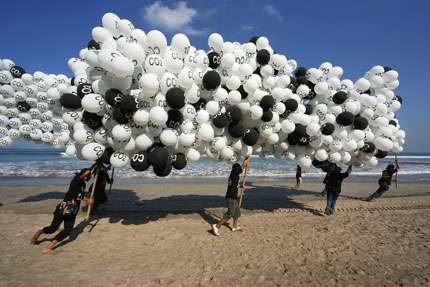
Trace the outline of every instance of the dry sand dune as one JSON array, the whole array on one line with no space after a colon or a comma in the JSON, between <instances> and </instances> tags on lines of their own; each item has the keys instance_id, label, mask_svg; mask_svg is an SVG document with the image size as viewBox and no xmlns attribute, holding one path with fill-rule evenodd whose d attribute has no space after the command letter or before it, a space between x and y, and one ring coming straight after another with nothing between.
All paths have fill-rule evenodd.
<instances>
[{"instance_id":1,"label":"dry sand dune","mask_svg":"<svg viewBox=\"0 0 430 287\"><path fill-rule=\"evenodd\" d=\"M0 286L263 286L430 286L430 183L401 183L398 190L393 187L381 198L370 203L361 200L377 189L376 183L346 182L334 216L322 215L325 199L318 196L322 183L304 183L299 191L292 189L293 183L271 182L248 182L240 221L243 231L232 232L227 224L220 229L221 237L212 236L209 225L217 222L225 211L224 198L226 185L222 183L176 183L115 185L112 194L101 215L91 217L89 225L84 220L84 212L80 213L71 236L58 246L56 255L44 255L40 253L54 235L42 235L38 245L29 244L31 236L39 228L49 224L56 204L63 198L67 186L0 187Z\"/></svg>"}]
</instances>

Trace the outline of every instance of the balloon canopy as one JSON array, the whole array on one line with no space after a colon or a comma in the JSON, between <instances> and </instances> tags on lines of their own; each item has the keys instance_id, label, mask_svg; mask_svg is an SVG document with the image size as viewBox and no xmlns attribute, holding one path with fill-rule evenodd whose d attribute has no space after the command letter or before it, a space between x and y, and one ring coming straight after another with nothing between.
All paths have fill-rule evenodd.
<instances>
[{"instance_id":1,"label":"balloon canopy","mask_svg":"<svg viewBox=\"0 0 430 287\"><path fill-rule=\"evenodd\" d=\"M185 34L177 33L171 40L171 45L161 31L154 30L145 32L134 27L131 22L109 12L102 17L101 26L92 30L92 38L81 51L77 51L79 55L68 60L68 65L73 74L73 78L41 72L30 74L21 66L8 59L0 59L0 147L8 147L18 138L66 149L66 153L84 160L101 160L119 169L129 164L135 170L141 172L151 170L156 176L164 176L186 167L188 162L197 161L203 155L216 162L224 160L233 163L253 153L266 160L270 155L296 161L303 167L312 165L327 172L334 170L337 162L359 166L365 165L374 166L379 158L384 158L389 152L401 152L406 137L395 114L401 107L404 99L393 92L399 85L397 70L379 65L372 67L357 80L342 79L344 69L327 62L311 67L298 67L296 60L276 53L266 37L253 37L247 44L225 41L221 35L214 33L209 36L206 50L194 48Z\"/></svg>"}]
</instances>

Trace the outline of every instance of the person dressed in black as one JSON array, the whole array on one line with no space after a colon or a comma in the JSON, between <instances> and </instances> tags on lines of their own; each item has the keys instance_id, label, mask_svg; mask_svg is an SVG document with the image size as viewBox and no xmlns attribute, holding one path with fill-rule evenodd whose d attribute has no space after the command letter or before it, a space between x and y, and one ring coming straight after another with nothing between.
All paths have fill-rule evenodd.
<instances>
[{"instance_id":1,"label":"person dressed in black","mask_svg":"<svg viewBox=\"0 0 430 287\"><path fill-rule=\"evenodd\" d=\"M231 218L233 218L233 226L232 231L240 230L240 226L238 226L238 218L241 216L239 204L237 199L238 187L244 188L240 184L240 175L243 169L247 164L250 158L246 158L241 166L240 164L236 163L233 165L228 180L228 186L226 194L226 204L228 209L226 213L224 213L223 218L216 224L212 224L211 228L213 232L216 236L220 236L219 228Z\"/></svg>"},{"instance_id":2,"label":"person dressed in black","mask_svg":"<svg viewBox=\"0 0 430 287\"><path fill-rule=\"evenodd\" d=\"M323 191L322 190L321 195L322 197L326 196L327 191L327 187L328 179L330 175L331 172L327 172L327 173L323 181L324 185L325 185Z\"/></svg>"},{"instance_id":3,"label":"person dressed in black","mask_svg":"<svg viewBox=\"0 0 430 287\"><path fill-rule=\"evenodd\" d=\"M108 198L105 192L106 184L107 183L111 184L112 182L113 184L113 179L110 179L108 172L109 168L107 168L103 165L102 165L99 171L95 188L94 195L94 202L91 210L91 214L97 214L100 212L98 208L101 204L105 203L108 199ZM92 191L93 184L92 183L88 191ZM96 170L97 169L94 169L93 174L95 174Z\"/></svg>"},{"instance_id":4,"label":"person dressed in black","mask_svg":"<svg viewBox=\"0 0 430 287\"><path fill-rule=\"evenodd\" d=\"M374 198L378 198L381 196L388 190L392 180L392 175L397 172L400 168L400 167L397 161L396 163L396 167L395 169L393 164L389 164L386 168L387 169L383 170L382 175L378 182L379 186L378 190L368 197L367 201L371 202Z\"/></svg>"},{"instance_id":5,"label":"person dressed in black","mask_svg":"<svg viewBox=\"0 0 430 287\"><path fill-rule=\"evenodd\" d=\"M302 181L301 167L298 165L297 164L296 175L296 183L295 187L297 190L298 188L299 190L300 184Z\"/></svg>"},{"instance_id":6,"label":"person dressed in black","mask_svg":"<svg viewBox=\"0 0 430 287\"><path fill-rule=\"evenodd\" d=\"M71 232L73 228L77 213L79 211L80 203L82 199L92 205L92 201L84 196L84 192L86 185L85 181L89 181L91 177L91 169L83 169L73 177L68 190L63 201L56 208L51 225L38 230L31 239L32 244L36 243L41 234L51 234L57 231L63 221L64 221L64 229L55 236L54 239L47 248L43 249L42 253L54 253L53 247L59 242L66 238ZM62 214L61 210L65 208L68 204L73 205L75 212L68 214Z\"/></svg>"},{"instance_id":7,"label":"person dressed in black","mask_svg":"<svg viewBox=\"0 0 430 287\"><path fill-rule=\"evenodd\" d=\"M348 177L351 172L352 168L352 165L350 165L345 173L342 173L342 171L341 167L335 167L335 170L328 175L327 182L326 187L327 185L327 205L325 210L325 214L328 215L333 215L335 212L335 208L336 202L341 192L341 187L343 180L347 177Z\"/></svg>"}]
</instances>

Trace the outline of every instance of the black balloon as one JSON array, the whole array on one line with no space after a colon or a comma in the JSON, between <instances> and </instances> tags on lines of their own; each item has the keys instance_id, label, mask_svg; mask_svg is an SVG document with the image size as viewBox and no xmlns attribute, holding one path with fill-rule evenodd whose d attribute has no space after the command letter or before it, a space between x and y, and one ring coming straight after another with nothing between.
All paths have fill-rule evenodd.
<instances>
[{"instance_id":1,"label":"black balloon","mask_svg":"<svg viewBox=\"0 0 430 287\"><path fill-rule=\"evenodd\" d=\"M85 95L92 93L94 93L93 88L92 90L92 85L88 83L81 83L83 84L79 84L77 88L77 93L78 97L82 99Z\"/></svg>"},{"instance_id":2,"label":"black balloon","mask_svg":"<svg viewBox=\"0 0 430 287\"><path fill-rule=\"evenodd\" d=\"M207 102L203 99L201 98L195 103L191 105L195 108L196 112L197 111L205 107Z\"/></svg>"},{"instance_id":3,"label":"black balloon","mask_svg":"<svg viewBox=\"0 0 430 287\"><path fill-rule=\"evenodd\" d=\"M10 72L14 78L21 78L23 74L27 73L26 72L22 67L18 66L14 66L10 68Z\"/></svg>"},{"instance_id":4,"label":"black balloon","mask_svg":"<svg viewBox=\"0 0 430 287\"><path fill-rule=\"evenodd\" d=\"M262 116L261 119L264 122L268 122L272 120L273 118L273 112L271 110L268 110L264 111Z\"/></svg>"},{"instance_id":5,"label":"black balloon","mask_svg":"<svg viewBox=\"0 0 430 287\"><path fill-rule=\"evenodd\" d=\"M371 142L365 142L362 148L361 149L363 152L368 153L372 153L376 150L376 146Z\"/></svg>"},{"instance_id":6,"label":"black balloon","mask_svg":"<svg viewBox=\"0 0 430 287\"><path fill-rule=\"evenodd\" d=\"M300 85L306 85L308 81L307 80L305 76L298 76L297 79L297 84Z\"/></svg>"},{"instance_id":7,"label":"black balloon","mask_svg":"<svg viewBox=\"0 0 430 287\"><path fill-rule=\"evenodd\" d=\"M215 71L214 70L206 72L204 76L202 82L205 89L210 91L214 90L219 87L219 86L221 83L221 78L219 74Z\"/></svg>"},{"instance_id":8,"label":"black balloon","mask_svg":"<svg viewBox=\"0 0 430 287\"><path fill-rule=\"evenodd\" d=\"M149 164L149 156L147 152L145 151L138 151L140 152L136 152L131 159L130 164L133 169L137 171L144 171L148 169L150 165Z\"/></svg>"},{"instance_id":9,"label":"black balloon","mask_svg":"<svg viewBox=\"0 0 430 287\"><path fill-rule=\"evenodd\" d=\"M226 126L230 122L227 115L225 114L216 114L213 119L212 121L213 121L214 126L218 128L222 128Z\"/></svg>"},{"instance_id":10,"label":"black balloon","mask_svg":"<svg viewBox=\"0 0 430 287\"><path fill-rule=\"evenodd\" d=\"M228 109L227 109L226 113L225 113L229 121L235 123L235 122L239 122L243 118L241 110L237 106L233 106Z\"/></svg>"},{"instance_id":11,"label":"black balloon","mask_svg":"<svg viewBox=\"0 0 430 287\"><path fill-rule=\"evenodd\" d=\"M257 52L256 59L257 63L261 65L267 65L270 60L270 52L265 49L262 49Z\"/></svg>"},{"instance_id":12,"label":"black balloon","mask_svg":"<svg viewBox=\"0 0 430 287\"><path fill-rule=\"evenodd\" d=\"M398 101L402 104L403 101L401 96L397 95L396 96L397 101Z\"/></svg>"},{"instance_id":13,"label":"black balloon","mask_svg":"<svg viewBox=\"0 0 430 287\"><path fill-rule=\"evenodd\" d=\"M334 132L335 128L335 126L331 123L326 123L321 126L321 133L324 135L330 135Z\"/></svg>"},{"instance_id":14,"label":"black balloon","mask_svg":"<svg viewBox=\"0 0 430 287\"><path fill-rule=\"evenodd\" d=\"M309 104L307 104L306 106L305 104L306 111L305 109L305 114L309 115L312 114L313 108L313 106Z\"/></svg>"},{"instance_id":15,"label":"black balloon","mask_svg":"<svg viewBox=\"0 0 430 287\"><path fill-rule=\"evenodd\" d=\"M336 164L332 163L331 163L326 160L327 161L322 162L322 166L321 169L325 172L331 172L335 171L335 170L337 166Z\"/></svg>"},{"instance_id":16,"label":"black balloon","mask_svg":"<svg viewBox=\"0 0 430 287\"><path fill-rule=\"evenodd\" d=\"M336 117L336 123L343 126L348 126L354 123L354 120L355 118L353 114L349 112L346 111L341 113Z\"/></svg>"},{"instance_id":17,"label":"black balloon","mask_svg":"<svg viewBox=\"0 0 430 287\"><path fill-rule=\"evenodd\" d=\"M275 103L275 101L273 97L269 95L266 95L265 97L264 95L260 101L260 106L264 111L272 109Z\"/></svg>"},{"instance_id":18,"label":"black balloon","mask_svg":"<svg viewBox=\"0 0 430 287\"><path fill-rule=\"evenodd\" d=\"M258 36L254 36L248 41L255 44L256 44L257 41L259 37Z\"/></svg>"},{"instance_id":19,"label":"black balloon","mask_svg":"<svg viewBox=\"0 0 430 287\"><path fill-rule=\"evenodd\" d=\"M73 94L69 93L65 93L67 94L63 94L60 99L60 104L64 107L68 109L73 109L71 110L79 109L81 106L81 99L77 96Z\"/></svg>"},{"instance_id":20,"label":"black balloon","mask_svg":"<svg viewBox=\"0 0 430 287\"><path fill-rule=\"evenodd\" d=\"M242 84L237 90L239 91L241 95L241 99L245 99L248 95L248 94L244 89Z\"/></svg>"},{"instance_id":21,"label":"black balloon","mask_svg":"<svg viewBox=\"0 0 430 287\"><path fill-rule=\"evenodd\" d=\"M306 134L306 136L301 137L297 139L297 144L301 146L305 146L309 144L309 138Z\"/></svg>"},{"instance_id":22,"label":"black balloon","mask_svg":"<svg viewBox=\"0 0 430 287\"><path fill-rule=\"evenodd\" d=\"M294 135L298 137L302 137L306 136L306 130L305 126L304 126L300 124L296 124L295 129L293 133Z\"/></svg>"},{"instance_id":23,"label":"black balloon","mask_svg":"<svg viewBox=\"0 0 430 287\"><path fill-rule=\"evenodd\" d=\"M245 134L242 139L245 144L249 146L252 146L256 144L259 138L259 133L257 129L255 128L251 128L253 129L249 129L245 130Z\"/></svg>"},{"instance_id":24,"label":"black balloon","mask_svg":"<svg viewBox=\"0 0 430 287\"><path fill-rule=\"evenodd\" d=\"M31 108L31 106L26 102L18 102L16 106L19 111L22 112L26 112L30 110Z\"/></svg>"},{"instance_id":25,"label":"black balloon","mask_svg":"<svg viewBox=\"0 0 430 287\"><path fill-rule=\"evenodd\" d=\"M186 167L187 163L187 161L185 155L181 153L178 153L174 155L172 159L172 164L175 169L180 170Z\"/></svg>"},{"instance_id":26,"label":"black balloon","mask_svg":"<svg viewBox=\"0 0 430 287\"><path fill-rule=\"evenodd\" d=\"M167 161L164 167L153 167L153 170L156 175L160 177L164 177L170 174L172 170L172 163L169 161Z\"/></svg>"},{"instance_id":27,"label":"black balloon","mask_svg":"<svg viewBox=\"0 0 430 287\"><path fill-rule=\"evenodd\" d=\"M185 106L185 99L184 92L181 88L175 87L171 88L166 92L166 101L168 106L173 109L180 109Z\"/></svg>"},{"instance_id":28,"label":"black balloon","mask_svg":"<svg viewBox=\"0 0 430 287\"><path fill-rule=\"evenodd\" d=\"M116 89L110 89L106 91L105 96L106 102L110 105L114 107L118 107L120 106L122 97L124 96L121 91L120 91Z\"/></svg>"},{"instance_id":29,"label":"black balloon","mask_svg":"<svg viewBox=\"0 0 430 287\"><path fill-rule=\"evenodd\" d=\"M286 109L286 111L290 111L293 112L297 110L298 106L298 102L294 99L288 99L284 102Z\"/></svg>"},{"instance_id":30,"label":"black balloon","mask_svg":"<svg viewBox=\"0 0 430 287\"><path fill-rule=\"evenodd\" d=\"M343 91L338 91L340 92L335 93L333 97L333 102L336 104L340 104L344 103L347 98L347 93Z\"/></svg>"},{"instance_id":31,"label":"black balloon","mask_svg":"<svg viewBox=\"0 0 430 287\"><path fill-rule=\"evenodd\" d=\"M217 53L213 51L207 54L209 61L209 67L213 69L215 69L220 65L221 59L220 55Z\"/></svg>"},{"instance_id":32,"label":"black balloon","mask_svg":"<svg viewBox=\"0 0 430 287\"><path fill-rule=\"evenodd\" d=\"M377 150L376 154L375 155L376 158L381 158L379 159L385 158L388 154L388 152L386 151Z\"/></svg>"},{"instance_id":33,"label":"black balloon","mask_svg":"<svg viewBox=\"0 0 430 287\"><path fill-rule=\"evenodd\" d=\"M312 165L317 168L322 168L323 164L324 163L320 161L315 158L315 159L312 160Z\"/></svg>"},{"instance_id":34,"label":"black balloon","mask_svg":"<svg viewBox=\"0 0 430 287\"><path fill-rule=\"evenodd\" d=\"M308 70L304 67L300 67L296 69L295 73L295 77L305 76L307 71Z\"/></svg>"},{"instance_id":35,"label":"black balloon","mask_svg":"<svg viewBox=\"0 0 430 287\"><path fill-rule=\"evenodd\" d=\"M299 85L296 78L294 76L290 76L290 85L289 83L288 88L292 90L294 93L296 89Z\"/></svg>"},{"instance_id":36,"label":"black balloon","mask_svg":"<svg viewBox=\"0 0 430 287\"><path fill-rule=\"evenodd\" d=\"M163 169L165 168L169 158L169 154L166 148L155 146L157 147L152 148L149 153L149 162L152 167L159 169Z\"/></svg>"},{"instance_id":37,"label":"black balloon","mask_svg":"<svg viewBox=\"0 0 430 287\"><path fill-rule=\"evenodd\" d=\"M82 122L84 123L89 127L94 130L102 126L102 119L103 117L98 115L94 113L91 113L87 111L84 111L82 117Z\"/></svg>"},{"instance_id":38,"label":"black balloon","mask_svg":"<svg viewBox=\"0 0 430 287\"><path fill-rule=\"evenodd\" d=\"M168 111L168 119L166 125L170 128L177 128L182 124L183 120L183 114L178 110L173 110L173 109Z\"/></svg>"},{"instance_id":39,"label":"black balloon","mask_svg":"<svg viewBox=\"0 0 430 287\"><path fill-rule=\"evenodd\" d=\"M384 72L386 72L392 70L392 68L387 66L384 67Z\"/></svg>"},{"instance_id":40,"label":"black balloon","mask_svg":"<svg viewBox=\"0 0 430 287\"><path fill-rule=\"evenodd\" d=\"M234 138L239 138L244 136L245 132L245 130L242 124L238 123L231 123L228 127L228 131L230 135Z\"/></svg>"},{"instance_id":41,"label":"black balloon","mask_svg":"<svg viewBox=\"0 0 430 287\"><path fill-rule=\"evenodd\" d=\"M120 107L115 107L113 110L112 115L114 120L119 123L122 124L127 124L130 120L132 118L132 114L122 111Z\"/></svg>"},{"instance_id":42,"label":"black balloon","mask_svg":"<svg viewBox=\"0 0 430 287\"><path fill-rule=\"evenodd\" d=\"M390 120L389 123L390 125L397 126L397 122L393 120Z\"/></svg>"},{"instance_id":43,"label":"black balloon","mask_svg":"<svg viewBox=\"0 0 430 287\"><path fill-rule=\"evenodd\" d=\"M93 39L89 41L87 45L87 48L90 50L98 50L100 49L100 45L94 40Z\"/></svg>"},{"instance_id":44,"label":"black balloon","mask_svg":"<svg viewBox=\"0 0 430 287\"><path fill-rule=\"evenodd\" d=\"M138 109L139 105L139 103L136 98L130 95L123 95L121 99L120 106L121 110L127 113L133 113Z\"/></svg>"},{"instance_id":45,"label":"black balloon","mask_svg":"<svg viewBox=\"0 0 430 287\"><path fill-rule=\"evenodd\" d=\"M104 164L106 164L110 165L110 159L111 155L115 152L114 151L112 147L107 147L109 148L106 148L102 156L101 157L102 160Z\"/></svg>"},{"instance_id":46,"label":"black balloon","mask_svg":"<svg viewBox=\"0 0 430 287\"><path fill-rule=\"evenodd\" d=\"M360 116L356 116L354 120L353 127L355 129L363 130L367 128L368 126L368 120L365 118Z\"/></svg>"}]
</instances>

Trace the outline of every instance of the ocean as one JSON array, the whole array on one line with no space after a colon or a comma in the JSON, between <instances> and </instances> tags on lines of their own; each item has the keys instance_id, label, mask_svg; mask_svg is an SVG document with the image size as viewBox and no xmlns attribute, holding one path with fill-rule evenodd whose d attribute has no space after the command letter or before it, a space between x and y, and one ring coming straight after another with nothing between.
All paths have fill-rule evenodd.
<instances>
[{"instance_id":1,"label":"ocean","mask_svg":"<svg viewBox=\"0 0 430 287\"><path fill-rule=\"evenodd\" d=\"M81 169L92 165L93 161L81 161L74 157L65 156L63 150L47 149L29 149L1 148L0 153L0 185L34 185L57 184L68 184L73 174ZM182 170L173 170L169 176L162 178L158 177L153 173L151 168L144 172L137 172L128 165L122 169L115 169L115 183L172 182L225 182L232 165L224 161L216 163L209 159L202 156L198 162L190 163ZM261 159L257 156L252 156L250 162L248 173L248 180L271 181L295 181L296 162L283 159L270 158L266 160ZM430 153L400 153L398 157L401 168L399 172L399 181L430 181ZM380 159L376 167L353 168L353 172L347 180L354 181L376 181L380 176L383 169L390 163L394 163L394 153L383 159ZM314 181L321 181L325 175L321 170L311 167L302 173L303 180ZM347 167L342 164L343 169Z\"/></svg>"}]
</instances>

